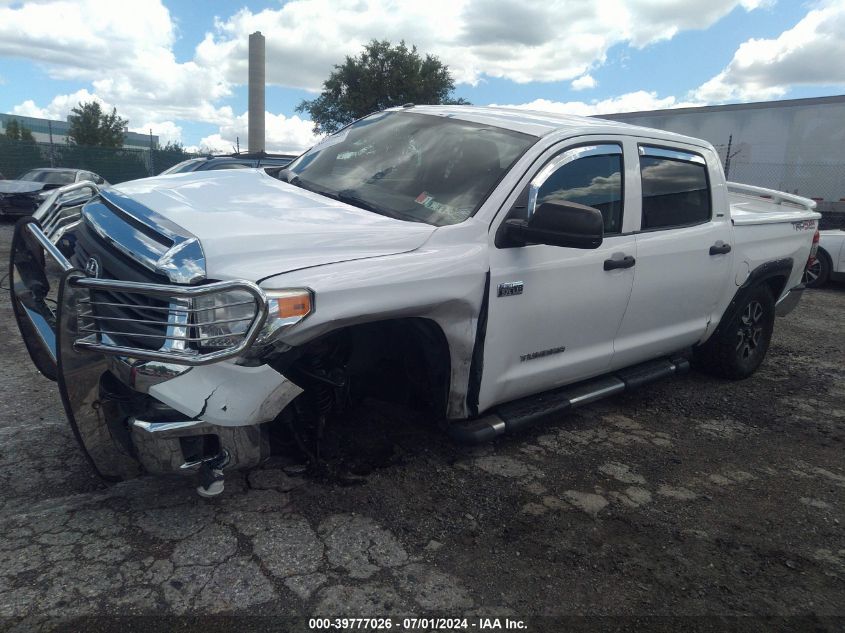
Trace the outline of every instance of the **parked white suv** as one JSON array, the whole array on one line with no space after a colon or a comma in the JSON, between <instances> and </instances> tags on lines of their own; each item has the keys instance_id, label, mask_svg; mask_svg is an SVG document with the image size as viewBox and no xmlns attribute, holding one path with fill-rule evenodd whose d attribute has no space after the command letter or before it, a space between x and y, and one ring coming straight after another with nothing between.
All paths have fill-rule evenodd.
<instances>
[{"instance_id":1,"label":"parked white suv","mask_svg":"<svg viewBox=\"0 0 845 633\"><path fill-rule=\"evenodd\" d=\"M752 374L766 355L777 309L786 313L800 298L802 276L819 216L811 200L726 182L714 147L702 140L608 121L497 108L414 106L380 112L354 123L306 152L275 180L261 170L196 173L145 179L101 189L69 227L67 215L58 240L49 205L18 225L13 250L13 305L32 358L43 374L57 379L70 423L99 474L114 479L141 474L201 471L204 493L219 492L223 468L252 467L267 456L269 427L318 428L365 395L398 399L429 407L460 440L481 442L540 418L687 369L687 350L702 369L736 380Z\"/></svg>"}]
</instances>

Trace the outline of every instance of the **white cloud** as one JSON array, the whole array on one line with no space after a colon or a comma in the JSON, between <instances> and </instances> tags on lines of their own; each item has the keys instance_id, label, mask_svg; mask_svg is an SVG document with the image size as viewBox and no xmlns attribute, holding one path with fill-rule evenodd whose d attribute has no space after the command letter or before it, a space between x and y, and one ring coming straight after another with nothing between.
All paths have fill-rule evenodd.
<instances>
[{"instance_id":1,"label":"white cloud","mask_svg":"<svg viewBox=\"0 0 845 633\"><path fill-rule=\"evenodd\" d=\"M65 120L72 109L82 102L98 101L104 109L111 110L112 105L97 95L91 93L86 89L82 89L68 95L57 95L50 103L43 107L38 106L33 100L27 100L13 107L13 113L18 115L61 120Z\"/></svg>"},{"instance_id":2,"label":"white cloud","mask_svg":"<svg viewBox=\"0 0 845 633\"><path fill-rule=\"evenodd\" d=\"M209 33L197 49L196 61L202 65L220 68L228 82L241 83L246 75L248 35L259 29L267 38L267 80L279 85L317 91L335 64L342 63L344 56L359 54L362 45L371 39L404 40L440 57L450 68L457 82L476 83L483 75L506 78L518 82L572 80L585 74L594 66L603 62L610 46L627 42L639 47L668 38L683 29L705 29L739 6L749 11L761 3L757 0L674 0L670 2L651 0L588 2L556 2L536 0L517 3L494 0L358 0L294 0L277 9L266 9L258 12L242 9L227 19L217 19L215 33Z\"/></svg>"},{"instance_id":3,"label":"white cloud","mask_svg":"<svg viewBox=\"0 0 845 633\"><path fill-rule=\"evenodd\" d=\"M577 78L571 82L571 88L577 91L594 88L597 86L597 82L590 74L586 74L582 76Z\"/></svg>"},{"instance_id":4,"label":"white cloud","mask_svg":"<svg viewBox=\"0 0 845 633\"><path fill-rule=\"evenodd\" d=\"M298 116L287 117L282 114L277 115L266 111L265 116L265 143L267 151L298 153L312 146L320 138L312 133L313 123ZM246 111L226 124L220 127L219 132L205 137L200 141L199 146L217 152L231 152L236 146L239 137L241 150L246 150L248 134L247 126L248 120Z\"/></svg>"},{"instance_id":5,"label":"white cloud","mask_svg":"<svg viewBox=\"0 0 845 633\"><path fill-rule=\"evenodd\" d=\"M138 127L129 127L130 131L148 135L152 130L152 134L158 137L159 143L162 148L169 143L182 143L182 127L171 121L163 121L161 122L148 122Z\"/></svg>"},{"instance_id":6,"label":"white cloud","mask_svg":"<svg viewBox=\"0 0 845 633\"><path fill-rule=\"evenodd\" d=\"M635 46L640 47L659 41L670 39L682 30L701 30L706 29L739 6L748 11L771 4L774 0L741 0L737 2L725 0L710 0L693 4L684 0L627 0L618 6L614 3L607 7L609 12L620 12L619 20L625 27L625 39Z\"/></svg>"},{"instance_id":7,"label":"white cloud","mask_svg":"<svg viewBox=\"0 0 845 633\"><path fill-rule=\"evenodd\" d=\"M698 100L708 102L763 100L783 96L792 85L845 85L845 21L845 2L830 2L819 8L812 10L792 28L773 39L750 39L740 45L727 67L694 91L691 95Z\"/></svg>"},{"instance_id":8,"label":"white cloud","mask_svg":"<svg viewBox=\"0 0 845 633\"><path fill-rule=\"evenodd\" d=\"M237 136L246 139L246 118L219 104L246 80L248 34L259 29L267 36L267 78L270 83L315 91L344 55L358 55L362 44L373 38L417 44L421 52L435 54L450 67L457 82L476 83L485 76L505 78L516 82L569 81L576 91L597 86L590 72L605 62L608 50L619 44L640 47L671 38L682 30L705 29L733 10L755 10L769 0L607 0L590 2L471 0L297 0L259 11L244 9L215 20L215 26L196 47L193 59L178 61L173 50L178 28L162 0L118 2L111 0L40 0L23 3L0 0L0 56L30 59L41 65L52 78L82 82L85 87L40 105L28 99L14 107L14 113L63 119L79 101L98 100L130 120L131 129L154 130L164 141L182 141L183 121L200 121L216 125L219 130L202 141L229 151ZM676 107L722 101L779 96L797 84L845 84L845 46L845 5L840 1L819 5L793 28L774 39L746 41L723 70L684 99L639 90L600 101L550 102L542 99L520 107L589 114ZM314 142L311 123L298 117L267 114L267 148L289 151L303 149Z\"/></svg>"},{"instance_id":9,"label":"white cloud","mask_svg":"<svg viewBox=\"0 0 845 633\"><path fill-rule=\"evenodd\" d=\"M214 106L217 101L231 94L231 87L216 67L200 65L194 61L178 62L172 50L176 28L168 10L160 0L141 0L130 2L114 2L110 0L46 0L42 2L0 5L0 56L27 58L40 64L51 78L89 82L92 87L69 95L58 95L50 105L40 108L32 102L25 102L17 108L65 113L77 103L65 104L78 96L97 99L117 106L119 113L135 125L142 121L162 122L183 119L223 123L231 117L231 111Z\"/></svg>"},{"instance_id":10,"label":"white cloud","mask_svg":"<svg viewBox=\"0 0 845 633\"><path fill-rule=\"evenodd\" d=\"M659 97L656 92L637 91L602 100L597 100L590 102L579 101L559 102L542 99L538 99L528 103L502 106L521 109L586 116L601 114L607 114L694 106L703 104L680 101L673 96Z\"/></svg>"}]
</instances>

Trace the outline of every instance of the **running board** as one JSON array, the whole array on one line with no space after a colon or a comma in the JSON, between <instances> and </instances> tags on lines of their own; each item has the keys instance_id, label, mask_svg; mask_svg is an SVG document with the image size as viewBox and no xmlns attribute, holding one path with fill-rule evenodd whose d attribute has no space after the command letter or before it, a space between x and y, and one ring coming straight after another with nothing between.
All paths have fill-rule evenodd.
<instances>
[{"instance_id":1,"label":"running board","mask_svg":"<svg viewBox=\"0 0 845 633\"><path fill-rule=\"evenodd\" d=\"M658 359L626 368L609 374L554 390L545 392L500 405L490 413L481 418L451 424L448 428L449 435L456 441L467 444L483 443L503 434L513 432L575 407L579 407L616 394L674 375L686 373L689 369L689 361L682 357Z\"/></svg>"}]
</instances>

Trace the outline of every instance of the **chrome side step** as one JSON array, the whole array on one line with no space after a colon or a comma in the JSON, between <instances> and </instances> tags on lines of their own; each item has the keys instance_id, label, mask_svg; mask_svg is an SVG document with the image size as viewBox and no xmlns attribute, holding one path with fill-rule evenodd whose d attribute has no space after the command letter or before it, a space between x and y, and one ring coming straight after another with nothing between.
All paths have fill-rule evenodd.
<instances>
[{"instance_id":1,"label":"chrome side step","mask_svg":"<svg viewBox=\"0 0 845 633\"><path fill-rule=\"evenodd\" d=\"M487 415L480 418L451 424L448 428L449 435L456 441L467 444L480 444L503 434L513 432L575 407L579 407L628 390L674 375L686 373L689 369L689 361L682 357L658 359L626 368L610 374L500 405Z\"/></svg>"}]
</instances>

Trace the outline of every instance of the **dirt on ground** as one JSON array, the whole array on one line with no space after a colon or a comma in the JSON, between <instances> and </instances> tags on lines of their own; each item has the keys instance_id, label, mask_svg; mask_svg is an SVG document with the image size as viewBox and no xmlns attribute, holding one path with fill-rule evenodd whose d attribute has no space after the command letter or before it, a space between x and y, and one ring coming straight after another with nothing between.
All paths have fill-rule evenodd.
<instances>
[{"instance_id":1,"label":"dirt on ground","mask_svg":"<svg viewBox=\"0 0 845 633\"><path fill-rule=\"evenodd\" d=\"M425 416L394 406L371 401L339 424L355 450L346 454L350 476L341 481L297 475L279 458L250 473L229 473L224 495L208 501L197 496L190 480L148 477L106 486L92 472L67 425L55 385L36 372L19 337L5 291L0 299L0 534L0 628L96 630L115 616L261 615L265 626L297 616L304 631L310 617L451 616L469 618L470 631L490 618L528 621L530 630L571 630L578 621L554 619L571 616L617 616L601 626L651 616L801 616L784 622L830 631L842 626L845 613L845 285L807 292L796 312L777 321L772 345L763 367L750 379L727 383L695 372L581 409L523 433L472 449L455 446ZM12 225L0 224L0 261L7 261Z\"/></svg>"}]
</instances>

